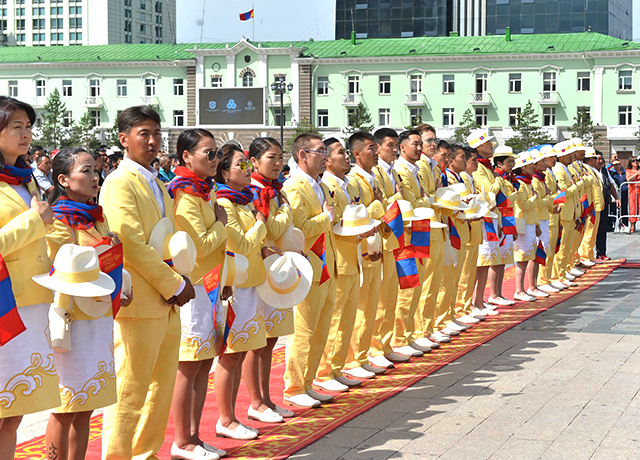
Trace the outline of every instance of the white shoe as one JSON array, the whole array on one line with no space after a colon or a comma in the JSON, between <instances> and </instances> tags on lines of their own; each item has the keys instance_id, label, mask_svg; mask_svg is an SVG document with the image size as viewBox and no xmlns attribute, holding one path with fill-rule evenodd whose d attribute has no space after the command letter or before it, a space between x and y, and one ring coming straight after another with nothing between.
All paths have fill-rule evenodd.
<instances>
[{"instance_id":1,"label":"white shoe","mask_svg":"<svg viewBox=\"0 0 640 460\"><path fill-rule=\"evenodd\" d=\"M493 310L497 310L498 305L491 304L486 302L483 302L483 309Z\"/></svg>"},{"instance_id":2,"label":"white shoe","mask_svg":"<svg viewBox=\"0 0 640 460\"><path fill-rule=\"evenodd\" d=\"M349 390L348 386L341 383L334 379L326 381L321 381L313 380L313 385L323 390L330 392L337 392L335 393L345 392Z\"/></svg>"},{"instance_id":3,"label":"white shoe","mask_svg":"<svg viewBox=\"0 0 640 460\"><path fill-rule=\"evenodd\" d=\"M482 314L486 316L495 316L499 315L499 311L498 313L497 309L490 309L486 308L481 310Z\"/></svg>"},{"instance_id":4,"label":"white shoe","mask_svg":"<svg viewBox=\"0 0 640 460\"><path fill-rule=\"evenodd\" d=\"M543 291L539 290L530 290L526 291L526 293L531 296L538 298L545 298L549 297L549 294Z\"/></svg>"},{"instance_id":5,"label":"white shoe","mask_svg":"<svg viewBox=\"0 0 640 460\"><path fill-rule=\"evenodd\" d=\"M172 443L170 454L173 460L217 460L221 457L215 452L209 451L200 446L196 446L193 451L189 451L179 448L176 443Z\"/></svg>"},{"instance_id":6,"label":"white shoe","mask_svg":"<svg viewBox=\"0 0 640 460\"><path fill-rule=\"evenodd\" d=\"M431 352L431 350L432 350L430 346L422 346L415 342L413 342L409 344L409 348L410 347L423 353L424 354Z\"/></svg>"},{"instance_id":7,"label":"white shoe","mask_svg":"<svg viewBox=\"0 0 640 460\"><path fill-rule=\"evenodd\" d=\"M546 285L542 285L538 286L538 289L542 291L550 294L552 293L556 293L560 291L560 289L554 287L548 284Z\"/></svg>"},{"instance_id":8,"label":"white shoe","mask_svg":"<svg viewBox=\"0 0 640 460\"><path fill-rule=\"evenodd\" d=\"M504 306L508 306L513 304L512 301L499 297L497 298L489 297L487 301L488 303L496 305Z\"/></svg>"},{"instance_id":9,"label":"white shoe","mask_svg":"<svg viewBox=\"0 0 640 460\"><path fill-rule=\"evenodd\" d=\"M576 277L580 277L580 276L584 275L585 272L575 267L570 270L570 274Z\"/></svg>"},{"instance_id":10,"label":"white shoe","mask_svg":"<svg viewBox=\"0 0 640 460\"><path fill-rule=\"evenodd\" d=\"M258 438L258 432L244 425L239 423L234 430L228 428L223 426L218 419L216 426L216 436L239 440L250 440Z\"/></svg>"},{"instance_id":11,"label":"white shoe","mask_svg":"<svg viewBox=\"0 0 640 460\"><path fill-rule=\"evenodd\" d=\"M455 337L460 335L460 332L455 330L450 329L447 325L446 327L441 330L442 333L451 337Z\"/></svg>"},{"instance_id":12,"label":"white shoe","mask_svg":"<svg viewBox=\"0 0 640 460\"><path fill-rule=\"evenodd\" d=\"M581 260L581 264L587 267L592 267L596 265L596 263L589 260Z\"/></svg>"},{"instance_id":13,"label":"white shoe","mask_svg":"<svg viewBox=\"0 0 640 460\"><path fill-rule=\"evenodd\" d=\"M305 408L311 408L320 407L321 403L320 401L313 398L305 393L300 394L288 397L283 397L283 399L287 404L298 407Z\"/></svg>"},{"instance_id":14,"label":"white shoe","mask_svg":"<svg viewBox=\"0 0 640 460\"><path fill-rule=\"evenodd\" d=\"M253 409L251 405L248 408L248 418L251 420L255 420L259 421L263 423L282 423L284 420L284 418L276 412L270 408L265 409L265 411L261 413Z\"/></svg>"},{"instance_id":15,"label":"white shoe","mask_svg":"<svg viewBox=\"0 0 640 460\"><path fill-rule=\"evenodd\" d=\"M410 356L412 355L404 355L394 352L391 353L384 356L387 360L393 363L405 363L410 361Z\"/></svg>"},{"instance_id":16,"label":"white shoe","mask_svg":"<svg viewBox=\"0 0 640 460\"><path fill-rule=\"evenodd\" d=\"M393 363L389 360L383 356L378 356L374 357L368 356L369 363L374 366L376 367L390 369L395 367Z\"/></svg>"},{"instance_id":17,"label":"white shoe","mask_svg":"<svg viewBox=\"0 0 640 460\"><path fill-rule=\"evenodd\" d=\"M429 337L429 341L430 340L437 343L447 343L451 341L450 337L444 334L440 331L436 331Z\"/></svg>"},{"instance_id":18,"label":"white shoe","mask_svg":"<svg viewBox=\"0 0 640 460\"><path fill-rule=\"evenodd\" d=\"M565 275L565 279L569 281L573 281L577 278L576 277L572 275L568 272L566 272Z\"/></svg>"},{"instance_id":19,"label":"white shoe","mask_svg":"<svg viewBox=\"0 0 640 460\"><path fill-rule=\"evenodd\" d=\"M471 316L481 321L485 320L486 319L486 315L484 314L483 313L484 310L482 310L476 307L475 306L470 315Z\"/></svg>"},{"instance_id":20,"label":"white shoe","mask_svg":"<svg viewBox=\"0 0 640 460\"><path fill-rule=\"evenodd\" d=\"M434 342L431 341L427 338L417 338L414 343L422 347L428 347L432 349L439 348L441 344Z\"/></svg>"},{"instance_id":21,"label":"white shoe","mask_svg":"<svg viewBox=\"0 0 640 460\"><path fill-rule=\"evenodd\" d=\"M334 378L340 383L347 386L347 387L352 388L360 386L363 383L359 380L353 379L347 377L343 375L341 375Z\"/></svg>"},{"instance_id":22,"label":"white shoe","mask_svg":"<svg viewBox=\"0 0 640 460\"><path fill-rule=\"evenodd\" d=\"M409 357L419 357L424 355L424 353L407 345L407 346L393 348L394 353L402 356Z\"/></svg>"},{"instance_id":23,"label":"white shoe","mask_svg":"<svg viewBox=\"0 0 640 460\"><path fill-rule=\"evenodd\" d=\"M357 367L352 369L342 369L342 373L348 375L346 376L352 377L358 379L370 379L374 378L376 374L365 369L361 367Z\"/></svg>"},{"instance_id":24,"label":"white shoe","mask_svg":"<svg viewBox=\"0 0 640 460\"><path fill-rule=\"evenodd\" d=\"M554 281L549 285L559 291L561 291L567 288L567 286L561 282L559 281Z\"/></svg>"},{"instance_id":25,"label":"white shoe","mask_svg":"<svg viewBox=\"0 0 640 460\"><path fill-rule=\"evenodd\" d=\"M220 458L226 457L228 452L222 449L219 449L214 446L210 445L205 442L203 442L203 446L202 447L207 451L216 453L219 457Z\"/></svg>"},{"instance_id":26,"label":"white shoe","mask_svg":"<svg viewBox=\"0 0 640 460\"><path fill-rule=\"evenodd\" d=\"M450 330L459 332L463 332L467 330L467 327L462 325L460 325L452 321L453 322L448 323L446 327L446 328Z\"/></svg>"},{"instance_id":27,"label":"white shoe","mask_svg":"<svg viewBox=\"0 0 640 460\"><path fill-rule=\"evenodd\" d=\"M519 293L514 293L514 299L519 301L530 302L537 300L537 298L533 296L526 293L523 295L517 294Z\"/></svg>"},{"instance_id":28,"label":"white shoe","mask_svg":"<svg viewBox=\"0 0 640 460\"><path fill-rule=\"evenodd\" d=\"M310 389L306 391L307 395L314 399L318 400L321 403L326 403L331 401L335 398L332 396L319 393L312 389Z\"/></svg>"},{"instance_id":29,"label":"white shoe","mask_svg":"<svg viewBox=\"0 0 640 460\"><path fill-rule=\"evenodd\" d=\"M459 319L455 319L454 318L453 323L461 327L465 330L469 329L471 327L468 325L466 325L460 322Z\"/></svg>"},{"instance_id":30,"label":"white shoe","mask_svg":"<svg viewBox=\"0 0 640 460\"><path fill-rule=\"evenodd\" d=\"M563 282L566 287L573 287L578 286L576 285L578 284L571 281L567 280Z\"/></svg>"},{"instance_id":31,"label":"white shoe","mask_svg":"<svg viewBox=\"0 0 640 460\"><path fill-rule=\"evenodd\" d=\"M276 405L274 411L280 415L284 418L290 418L295 416L294 412L287 409L282 408ZM205 447L206 449L206 445L205 443Z\"/></svg>"},{"instance_id":32,"label":"white shoe","mask_svg":"<svg viewBox=\"0 0 640 460\"><path fill-rule=\"evenodd\" d=\"M471 325L477 324L479 321L478 319L473 317L469 315L465 315L461 317L456 320L464 324Z\"/></svg>"},{"instance_id":33,"label":"white shoe","mask_svg":"<svg viewBox=\"0 0 640 460\"><path fill-rule=\"evenodd\" d=\"M376 375L381 375L386 373L386 369L372 366L369 364L362 364L361 368L367 371L372 372Z\"/></svg>"}]
</instances>

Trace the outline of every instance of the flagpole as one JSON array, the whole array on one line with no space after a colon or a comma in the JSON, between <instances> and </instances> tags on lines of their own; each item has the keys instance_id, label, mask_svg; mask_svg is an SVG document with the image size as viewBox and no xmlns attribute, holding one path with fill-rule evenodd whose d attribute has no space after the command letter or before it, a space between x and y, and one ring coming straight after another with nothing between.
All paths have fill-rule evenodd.
<instances>
[{"instance_id":1,"label":"flagpole","mask_svg":"<svg viewBox=\"0 0 640 460\"><path fill-rule=\"evenodd\" d=\"M252 16L254 16L250 19L252 19L252 41L255 41L255 10L254 3L252 3Z\"/></svg>"}]
</instances>

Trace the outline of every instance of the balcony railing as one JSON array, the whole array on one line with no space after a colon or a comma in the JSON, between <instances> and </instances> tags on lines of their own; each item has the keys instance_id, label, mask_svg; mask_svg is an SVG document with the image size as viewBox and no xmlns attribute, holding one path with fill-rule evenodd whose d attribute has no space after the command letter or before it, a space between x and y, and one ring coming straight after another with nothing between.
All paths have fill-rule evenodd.
<instances>
[{"instance_id":1,"label":"balcony railing","mask_svg":"<svg viewBox=\"0 0 640 460\"><path fill-rule=\"evenodd\" d=\"M102 97L91 96L89 97L85 97L83 105L85 106L83 107L103 107L104 103Z\"/></svg>"},{"instance_id":2,"label":"balcony railing","mask_svg":"<svg viewBox=\"0 0 640 460\"><path fill-rule=\"evenodd\" d=\"M554 105L559 103L559 99L558 94L556 91L540 91L539 94L539 98L538 103L542 105Z\"/></svg>"},{"instance_id":3,"label":"balcony railing","mask_svg":"<svg viewBox=\"0 0 640 460\"><path fill-rule=\"evenodd\" d=\"M544 132L549 136L552 141L558 141L559 139L559 128L556 126L542 126L541 129Z\"/></svg>"},{"instance_id":4,"label":"balcony railing","mask_svg":"<svg viewBox=\"0 0 640 460\"><path fill-rule=\"evenodd\" d=\"M44 96L36 96L33 100L33 106L36 108L43 108L46 102L46 97Z\"/></svg>"},{"instance_id":5,"label":"balcony railing","mask_svg":"<svg viewBox=\"0 0 640 460\"><path fill-rule=\"evenodd\" d=\"M607 126L607 140L630 140L637 141L637 136L634 134L639 131L639 126L629 125L620 125L616 126Z\"/></svg>"},{"instance_id":6,"label":"balcony railing","mask_svg":"<svg viewBox=\"0 0 640 460\"><path fill-rule=\"evenodd\" d=\"M275 94L269 97L268 106L271 107L280 107L281 95L279 94ZM286 94L283 100L283 107L290 107L291 105L291 99L289 94Z\"/></svg>"},{"instance_id":7,"label":"balcony railing","mask_svg":"<svg viewBox=\"0 0 640 460\"><path fill-rule=\"evenodd\" d=\"M349 93L345 95L344 94L342 105L345 106L357 106L362 100L362 95L359 93Z\"/></svg>"},{"instance_id":8,"label":"balcony railing","mask_svg":"<svg viewBox=\"0 0 640 460\"><path fill-rule=\"evenodd\" d=\"M426 105L426 96L422 93L408 93L406 94L405 95L405 100L404 104L407 106L422 106Z\"/></svg>"},{"instance_id":9,"label":"balcony railing","mask_svg":"<svg viewBox=\"0 0 640 460\"><path fill-rule=\"evenodd\" d=\"M491 105L491 100L490 93L486 92L481 92L483 93L471 93L471 99L470 104L473 105L477 105L482 106Z\"/></svg>"},{"instance_id":10,"label":"balcony railing","mask_svg":"<svg viewBox=\"0 0 640 460\"><path fill-rule=\"evenodd\" d=\"M157 97L155 96L141 96L141 98L142 104L152 106L159 106L159 101Z\"/></svg>"}]
</instances>

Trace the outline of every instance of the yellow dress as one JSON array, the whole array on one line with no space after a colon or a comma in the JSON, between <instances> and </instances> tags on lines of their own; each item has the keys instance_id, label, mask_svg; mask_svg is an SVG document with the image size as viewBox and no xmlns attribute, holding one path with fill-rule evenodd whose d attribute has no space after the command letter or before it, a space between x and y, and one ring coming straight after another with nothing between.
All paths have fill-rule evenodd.
<instances>
[{"instance_id":1,"label":"yellow dress","mask_svg":"<svg viewBox=\"0 0 640 460\"><path fill-rule=\"evenodd\" d=\"M521 181L517 197L514 203L514 212L518 229L518 238L514 242L515 262L522 262L534 260L536 251L536 236L535 227L538 223L537 203L538 199L534 196L532 185Z\"/></svg>"}]
</instances>

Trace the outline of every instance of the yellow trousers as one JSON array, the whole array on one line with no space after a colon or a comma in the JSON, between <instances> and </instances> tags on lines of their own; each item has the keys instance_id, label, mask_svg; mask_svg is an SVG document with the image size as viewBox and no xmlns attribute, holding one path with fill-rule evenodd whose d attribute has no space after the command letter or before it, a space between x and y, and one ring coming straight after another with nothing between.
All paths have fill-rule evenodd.
<instances>
[{"instance_id":1,"label":"yellow trousers","mask_svg":"<svg viewBox=\"0 0 640 460\"><path fill-rule=\"evenodd\" d=\"M399 289L397 299L394 327L394 334L392 342L392 347L401 347L406 346L415 341L414 332L415 334L415 313L419 304L422 287L425 277L425 263L430 259L416 259L419 278L419 284L417 288Z\"/></svg>"},{"instance_id":2,"label":"yellow trousers","mask_svg":"<svg viewBox=\"0 0 640 460\"><path fill-rule=\"evenodd\" d=\"M116 318L114 325L114 350L117 380L118 402L104 409L102 444L102 458L106 460L157 459L156 455L163 445L175 382L178 363L180 338L180 315L172 308L165 318Z\"/></svg>"},{"instance_id":3,"label":"yellow trousers","mask_svg":"<svg viewBox=\"0 0 640 460\"><path fill-rule=\"evenodd\" d=\"M597 232L601 216L601 212L596 212L596 216L595 223L591 223L591 220L589 219L586 225L585 234L579 249L579 255L581 260L585 260L594 261L595 257L594 249L596 244Z\"/></svg>"},{"instance_id":4,"label":"yellow trousers","mask_svg":"<svg viewBox=\"0 0 640 460\"><path fill-rule=\"evenodd\" d=\"M374 264L363 268L363 282L361 287L352 338L347 357L345 368L349 369L362 366L364 364L368 364L368 351L371 345L380 294L381 276L382 272L381 261L379 261Z\"/></svg>"},{"instance_id":5,"label":"yellow trousers","mask_svg":"<svg viewBox=\"0 0 640 460\"><path fill-rule=\"evenodd\" d=\"M467 244L464 261L458 282L455 306L455 311L456 317L465 315L471 312L473 308L472 301L474 287L475 285L477 269L477 261L479 249L479 245L471 245Z\"/></svg>"},{"instance_id":6,"label":"yellow trousers","mask_svg":"<svg viewBox=\"0 0 640 460\"><path fill-rule=\"evenodd\" d=\"M555 256L553 264L553 281L561 281L565 280L565 275L569 268L567 268L572 261L571 255L571 251L573 247L573 241L577 233L575 230L575 224L573 220L561 220L560 222L563 227L562 236L559 249Z\"/></svg>"},{"instance_id":7,"label":"yellow trousers","mask_svg":"<svg viewBox=\"0 0 640 460\"><path fill-rule=\"evenodd\" d=\"M425 272L425 281L423 282L419 305L415 315L416 327L415 338L422 338L428 337L434 332L433 328L433 324L436 314L437 299L439 288L443 279L443 265L445 247L444 238L444 234L441 230L431 231L430 252L430 258L426 259Z\"/></svg>"},{"instance_id":8,"label":"yellow trousers","mask_svg":"<svg viewBox=\"0 0 640 460\"><path fill-rule=\"evenodd\" d=\"M321 285L315 282L311 285L309 293L303 302L294 307L294 333L288 336L285 355L286 366L284 376L285 385L284 396L292 396L304 393L311 388L312 382L315 377L325 346L330 327L334 309L336 293L336 280L332 278Z\"/></svg>"},{"instance_id":9,"label":"yellow trousers","mask_svg":"<svg viewBox=\"0 0 640 460\"><path fill-rule=\"evenodd\" d=\"M551 214L549 221L549 228L550 240L549 245L550 249L547 255L546 264L545 266L540 266L538 276L537 285L548 285L553 279L553 267L555 256L555 252L557 244L557 239L559 228L559 214Z\"/></svg>"},{"instance_id":10,"label":"yellow trousers","mask_svg":"<svg viewBox=\"0 0 640 460\"><path fill-rule=\"evenodd\" d=\"M395 319L395 311L398 292L398 279L393 251L387 251L383 253L382 264L382 279L373 330L373 334L369 351L369 355L373 357L388 355L393 352L391 345L393 337L393 331Z\"/></svg>"},{"instance_id":11,"label":"yellow trousers","mask_svg":"<svg viewBox=\"0 0 640 460\"><path fill-rule=\"evenodd\" d=\"M587 218L585 224L580 232L576 232L576 239L573 240L572 257L572 262L569 269L574 268L580 261L579 249L585 237L587 227L590 225L590 221L588 217Z\"/></svg>"},{"instance_id":12,"label":"yellow trousers","mask_svg":"<svg viewBox=\"0 0 640 460\"><path fill-rule=\"evenodd\" d=\"M318 368L316 376L317 380L324 381L330 380L340 376L345 364L352 334L359 301L359 274L354 275L340 275L337 281L337 285L334 308L329 331L323 353Z\"/></svg>"}]
</instances>

